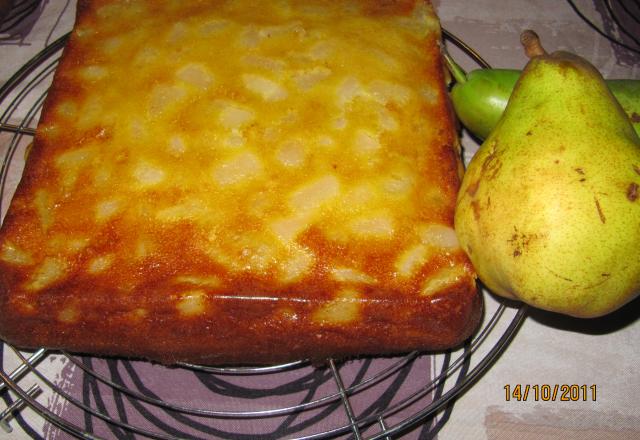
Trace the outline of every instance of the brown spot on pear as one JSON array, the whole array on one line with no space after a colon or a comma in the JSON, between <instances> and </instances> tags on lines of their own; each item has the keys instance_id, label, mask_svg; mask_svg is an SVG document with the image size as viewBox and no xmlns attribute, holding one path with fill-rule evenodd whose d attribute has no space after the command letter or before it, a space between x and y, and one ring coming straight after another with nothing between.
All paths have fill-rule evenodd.
<instances>
[{"instance_id":1,"label":"brown spot on pear","mask_svg":"<svg viewBox=\"0 0 640 440\"><path fill-rule=\"evenodd\" d=\"M638 199L639 195L639 185L636 183L631 183L628 188L626 193L628 201L634 202Z\"/></svg>"},{"instance_id":2,"label":"brown spot on pear","mask_svg":"<svg viewBox=\"0 0 640 440\"><path fill-rule=\"evenodd\" d=\"M599 201L598 199L594 197L594 200L598 215L599 215L600 220L603 224L606 223L606 218L603 211Z\"/></svg>"},{"instance_id":3,"label":"brown spot on pear","mask_svg":"<svg viewBox=\"0 0 640 440\"><path fill-rule=\"evenodd\" d=\"M469 196L474 197L479 187L480 183L479 179L468 185L467 191L466 191Z\"/></svg>"},{"instance_id":4,"label":"brown spot on pear","mask_svg":"<svg viewBox=\"0 0 640 440\"><path fill-rule=\"evenodd\" d=\"M480 220L480 216L481 210L480 204L477 200L473 200L472 202L471 200L471 205L473 212L474 218L476 221Z\"/></svg>"}]
</instances>

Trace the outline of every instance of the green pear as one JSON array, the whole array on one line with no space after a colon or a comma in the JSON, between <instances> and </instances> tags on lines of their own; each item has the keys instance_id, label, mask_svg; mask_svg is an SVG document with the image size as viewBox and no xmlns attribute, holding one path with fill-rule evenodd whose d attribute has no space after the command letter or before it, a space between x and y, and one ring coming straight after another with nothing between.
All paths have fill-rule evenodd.
<instances>
[{"instance_id":1,"label":"green pear","mask_svg":"<svg viewBox=\"0 0 640 440\"><path fill-rule=\"evenodd\" d=\"M495 129L482 145L467 168L458 197L455 218L455 225L459 240L473 263L482 282L495 294L522 301L538 308L584 318L602 316L624 305L640 293L640 141L625 113L608 88L598 70L582 57L566 52L545 53L532 30L522 33L522 42L530 59L509 100L506 110Z\"/></svg>"}]
</instances>

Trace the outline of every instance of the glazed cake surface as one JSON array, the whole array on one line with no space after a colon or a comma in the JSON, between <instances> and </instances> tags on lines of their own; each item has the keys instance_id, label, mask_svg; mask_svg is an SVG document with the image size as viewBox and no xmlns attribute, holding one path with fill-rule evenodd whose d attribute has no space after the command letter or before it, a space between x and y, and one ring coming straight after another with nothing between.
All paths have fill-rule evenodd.
<instances>
[{"instance_id":1,"label":"glazed cake surface","mask_svg":"<svg viewBox=\"0 0 640 440\"><path fill-rule=\"evenodd\" d=\"M241 1L153 1L79 0L76 24L58 67L21 180L0 232L0 336L16 346L60 348L76 352L144 358L170 364L181 360L206 364L259 363L448 348L468 337L478 323L481 307L473 269L459 246L452 225L461 168L455 127L447 99L439 46L439 22L430 4L422 1L278 1L255 4Z\"/></svg>"}]
</instances>

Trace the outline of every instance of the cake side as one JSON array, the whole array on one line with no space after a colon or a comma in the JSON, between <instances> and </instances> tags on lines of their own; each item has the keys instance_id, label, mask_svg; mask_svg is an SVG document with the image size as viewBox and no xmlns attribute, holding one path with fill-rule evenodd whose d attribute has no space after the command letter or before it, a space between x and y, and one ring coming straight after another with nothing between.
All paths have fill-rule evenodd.
<instances>
[{"instance_id":1,"label":"cake side","mask_svg":"<svg viewBox=\"0 0 640 440\"><path fill-rule=\"evenodd\" d=\"M456 240L452 225L461 162L444 82L437 19L428 2L356 2L295 1L264 4L259 11L243 2L200 3L79 1L77 21L54 78L22 179L0 231L0 336L16 346L61 348L80 352L148 358L162 362L265 363L292 359L391 353L451 347L468 337L479 321L481 304L475 285L475 273Z\"/></svg>"}]
</instances>

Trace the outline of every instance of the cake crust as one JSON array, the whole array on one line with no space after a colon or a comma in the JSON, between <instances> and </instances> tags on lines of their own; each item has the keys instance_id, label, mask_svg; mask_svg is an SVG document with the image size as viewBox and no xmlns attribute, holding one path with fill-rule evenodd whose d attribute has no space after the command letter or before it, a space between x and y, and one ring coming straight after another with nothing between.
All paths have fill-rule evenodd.
<instances>
[{"instance_id":1,"label":"cake crust","mask_svg":"<svg viewBox=\"0 0 640 440\"><path fill-rule=\"evenodd\" d=\"M270 1L257 11L246 2L200 2L79 0L75 26L54 77L22 178L0 230L0 336L18 347L46 347L84 353L145 358L168 364L184 361L206 364L264 363L450 348L467 338L478 325L482 308L473 268L457 242L452 226L461 166L453 117L447 98L439 46L439 24L429 3L421 1Z\"/></svg>"}]
</instances>

